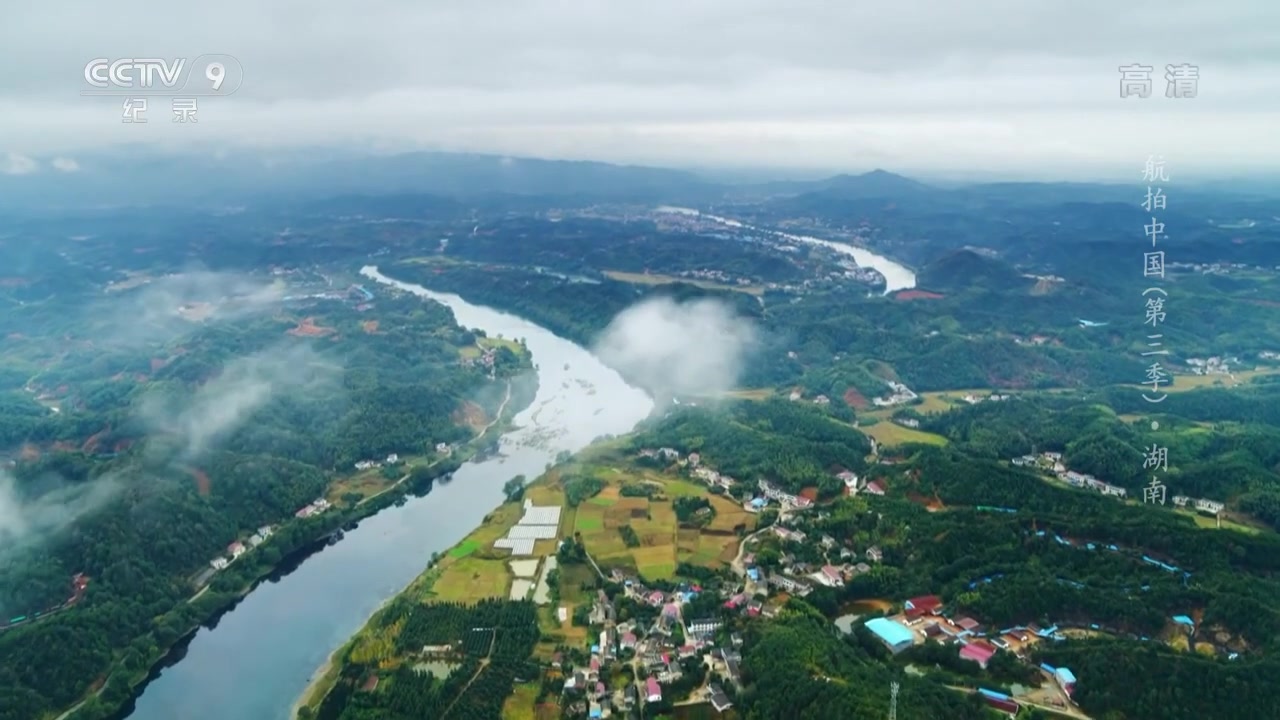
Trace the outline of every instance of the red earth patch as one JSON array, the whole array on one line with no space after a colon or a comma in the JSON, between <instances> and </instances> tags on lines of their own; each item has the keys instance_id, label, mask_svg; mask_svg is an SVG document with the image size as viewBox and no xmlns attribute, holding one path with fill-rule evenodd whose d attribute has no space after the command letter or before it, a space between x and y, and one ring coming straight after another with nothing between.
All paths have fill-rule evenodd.
<instances>
[{"instance_id":1,"label":"red earth patch","mask_svg":"<svg viewBox=\"0 0 1280 720\"><path fill-rule=\"evenodd\" d=\"M843 396L843 400L847 405L856 410L866 409L870 406L870 402L854 388L848 388Z\"/></svg>"},{"instance_id":2,"label":"red earth patch","mask_svg":"<svg viewBox=\"0 0 1280 720\"><path fill-rule=\"evenodd\" d=\"M895 300L902 301L920 299L941 299L945 297L944 295L922 290L912 289L899 292L894 297Z\"/></svg>"},{"instance_id":3,"label":"red earth patch","mask_svg":"<svg viewBox=\"0 0 1280 720\"><path fill-rule=\"evenodd\" d=\"M315 337L328 335L335 332L335 329L318 326L314 324L314 318L308 317L301 320L296 327L287 331L287 334L298 336Z\"/></svg>"},{"instance_id":4,"label":"red earth patch","mask_svg":"<svg viewBox=\"0 0 1280 720\"><path fill-rule=\"evenodd\" d=\"M188 470L195 480L198 493L202 496L208 496L210 491L210 481L206 473L197 468L188 468Z\"/></svg>"}]
</instances>

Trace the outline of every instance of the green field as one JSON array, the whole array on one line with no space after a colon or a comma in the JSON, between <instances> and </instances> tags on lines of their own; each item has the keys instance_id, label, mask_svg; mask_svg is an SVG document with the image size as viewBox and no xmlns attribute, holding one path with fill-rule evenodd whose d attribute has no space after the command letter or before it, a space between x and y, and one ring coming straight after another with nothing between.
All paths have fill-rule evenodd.
<instances>
[{"instance_id":1,"label":"green field","mask_svg":"<svg viewBox=\"0 0 1280 720\"><path fill-rule=\"evenodd\" d=\"M860 431L873 438L881 445L885 447L892 447L908 443L920 443L941 446L947 443L946 438L935 434L908 428L893 422L885 420L870 426L859 427Z\"/></svg>"},{"instance_id":2,"label":"green field","mask_svg":"<svg viewBox=\"0 0 1280 720\"><path fill-rule=\"evenodd\" d=\"M580 511L576 516L575 525L575 531L585 535L599 531L604 528L604 520L603 515L583 512Z\"/></svg>"},{"instance_id":3,"label":"green field","mask_svg":"<svg viewBox=\"0 0 1280 720\"><path fill-rule=\"evenodd\" d=\"M480 542L473 539L468 539L453 548L448 553L448 557L456 559L463 558L471 554L481 547Z\"/></svg>"}]
</instances>

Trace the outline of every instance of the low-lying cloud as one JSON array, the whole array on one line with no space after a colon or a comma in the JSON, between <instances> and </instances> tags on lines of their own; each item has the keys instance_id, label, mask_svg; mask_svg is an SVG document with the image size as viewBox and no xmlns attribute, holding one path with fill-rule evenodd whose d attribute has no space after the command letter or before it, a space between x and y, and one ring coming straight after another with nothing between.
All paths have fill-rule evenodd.
<instances>
[{"instance_id":1,"label":"low-lying cloud","mask_svg":"<svg viewBox=\"0 0 1280 720\"><path fill-rule=\"evenodd\" d=\"M289 393L312 394L335 391L341 368L331 364L307 346L282 345L229 362L220 375L201 386L192 396L177 396L155 393L144 398L140 412L150 431L179 441L178 460L184 463L196 459L240 428L258 411L274 399Z\"/></svg>"},{"instance_id":2,"label":"low-lying cloud","mask_svg":"<svg viewBox=\"0 0 1280 720\"><path fill-rule=\"evenodd\" d=\"M70 484L54 478L54 487L33 498L25 498L10 474L0 471L0 553L62 530L84 515L100 507L115 495L122 486L114 477L106 477L79 484Z\"/></svg>"},{"instance_id":3,"label":"low-lying cloud","mask_svg":"<svg viewBox=\"0 0 1280 720\"><path fill-rule=\"evenodd\" d=\"M97 329L104 342L128 345L163 342L188 333L201 323L230 321L265 312L278 307L285 291L282 284L243 274L196 270L157 278L119 298L109 298L99 314L103 319Z\"/></svg>"},{"instance_id":4,"label":"low-lying cloud","mask_svg":"<svg viewBox=\"0 0 1280 720\"><path fill-rule=\"evenodd\" d=\"M660 402L671 396L715 396L735 387L748 354L758 343L758 331L753 321L738 315L727 303L712 299L701 299L680 303L668 298L655 298L633 305L617 315L596 341L593 351L604 362L651 393Z\"/></svg>"}]
</instances>

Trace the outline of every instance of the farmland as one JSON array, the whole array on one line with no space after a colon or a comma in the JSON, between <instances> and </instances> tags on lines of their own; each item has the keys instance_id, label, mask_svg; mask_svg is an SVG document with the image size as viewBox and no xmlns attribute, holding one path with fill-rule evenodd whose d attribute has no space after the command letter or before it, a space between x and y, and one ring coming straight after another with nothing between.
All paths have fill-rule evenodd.
<instances>
[{"instance_id":1,"label":"farmland","mask_svg":"<svg viewBox=\"0 0 1280 720\"><path fill-rule=\"evenodd\" d=\"M942 436L905 427L891 421L886 420L870 425L859 426L860 431L876 440L881 446L890 447L901 445L907 443L921 443L935 445L944 445L947 441Z\"/></svg>"},{"instance_id":2,"label":"farmland","mask_svg":"<svg viewBox=\"0 0 1280 720\"><path fill-rule=\"evenodd\" d=\"M651 579L672 579L680 562L721 569L736 556L740 535L755 528L756 516L728 497L710 494L705 486L669 471L665 472L637 467L611 444L602 442L577 458L554 468L526 487L522 501L497 506L474 531L452 548L434 557L435 562L402 593L400 598L423 603L472 603L485 599L507 599L514 579L509 551L492 547L522 517L524 499L541 506L561 506L559 537L576 536L602 569L621 568ZM562 564L559 568L558 601L535 608L541 638L534 655L547 660L559 645L579 646L587 640L587 628L572 624L575 609L591 604L598 578L590 564ZM400 628L378 624L379 613L347 646L367 655L384 657ZM706 497L715 514L700 527L681 527L672 503L681 497ZM534 705L529 688L517 687L517 695L507 703L503 717L529 717ZM584 478L599 480L599 491L571 507L567 500L566 485ZM537 540L532 556L540 565L557 551L559 539ZM310 694L309 703L314 706L337 678L324 678ZM630 545L620 531L625 526L635 534ZM636 488L646 488L648 496L636 495Z\"/></svg>"},{"instance_id":3,"label":"farmland","mask_svg":"<svg viewBox=\"0 0 1280 720\"><path fill-rule=\"evenodd\" d=\"M731 561L737 550L740 529L745 532L754 528L756 519L736 502L723 496L711 495L705 486L668 473L634 467L618 455L601 453L576 470L607 483L601 491L572 511L574 529L593 558L604 568L618 567L652 579L672 578L679 561L718 569ZM703 528L680 528L671 502L680 497L706 497L714 510L714 518ZM652 490L649 497L622 495L624 486L646 486ZM619 529L627 525L639 540L638 546L629 547Z\"/></svg>"}]
</instances>

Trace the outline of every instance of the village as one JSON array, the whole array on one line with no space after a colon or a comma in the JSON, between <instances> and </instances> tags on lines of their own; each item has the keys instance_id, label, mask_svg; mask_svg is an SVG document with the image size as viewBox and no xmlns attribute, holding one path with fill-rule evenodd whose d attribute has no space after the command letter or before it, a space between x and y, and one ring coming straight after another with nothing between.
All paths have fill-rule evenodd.
<instances>
[{"instance_id":1,"label":"village","mask_svg":"<svg viewBox=\"0 0 1280 720\"><path fill-rule=\"evenodd\" d=\"M671 590L656 590L634 575L613 568L607 580L624 588L620 596L610 597L603 589L596 592L589 618L590 652L576 665L561 651L552 656L551 666L565 674L563 687L568 715L592 718L627 717L636 707L663 702L664 696L674 694L680 704L709 704L718 714L727 711L744 685L740 668L742 636L723 621L724 615L687 617L687 608L706 591L700 584L681 583ZM929 641L956 646L958 656L986 669L993 656L1002 649L1026 660L1026 650L1039 641L1065 638L1064 630L1056 626L1045 629L1032 625L1008 628L989 633L981 623L967 616L953 616L937 595L907 599L898 612L866 621L864 626L894 654ZM743 584L722 587L716 600L723 610L749 618L775 618L787 596L804 597L817 585L836 587L884 559L881 550L873 545L860 554L824 535L817 542L827 551L831 561L817 568L786 558L785 570L770 573L756 566L753 552L742 557ZM1022 688L1021 696L1026 704L1071 711L1076 678L1070 669L1041 665L1044 682L1040 688ZM1017 698L981 687L975 691L989 707L1016 715L1022 706ZM652 609L657 612L656 620L616 622L619 601ZM767 531L788 543L808 543L806 532L773 524ZM617 662L627 666L635 682L611 688L607 683ZM772 500L793 510L800 510L786 493L776 493ZM703 676L694 687L686 681L689 675ZM762 496L751 502L759 509Z\"/></svg>"},{"instance_id":2,"label":"village","mask_svg":"<svg viewBox=\"0 0 1280 720\"><path fill-rule=\"evenodd\" d=\"M1066 468L1063 462L1062 454L1057 452L1043 452L1038 455L1025 455L1010 460L1014 466L1031 468L1051 473L1060 481L1072 487L1093 490L1105 496L1123 498L1127 497L1127 490L1101 480L1090 474L1076 472ZM1225 507L1225 503L1210 499L1176 495L1171 499L1175 507L1184 509L1189 508L1215 517L1220 516Z\"/></svg>"},{"instance_id":3,"label":"village","mask_svg":"<svg viewBox=\"0 0 1280 720\"><path fill-rule=\"evenodd\" d=\"M610 717L642 705L673 698L681 704L709 703L718 713L727 710L743 687L740 649L742 641L732 617L769 619L776 616L788 597L804 597L819 587L840 588L885 560L885 552L876 543L860 549L809 528L827 512L811 499L787 492L760 478L741 508L756 515L771 508L777 511L777 521L744 536L737 556L714 589L694 582L659 583L661 590L638 575L619 568L600 569L602 579L623 590L612 597L602 589L595 591L588 618L589 653L557 652L550 663L564 674L565 705L573 716ZM858 621L894 655L930 641L954 647L957 655L985 670L998 653L1005 652L1037 669L1042 680L1038 687L1014 686L1012 694L984 688L972 689L988 706L1015 716L1023 706L1040 707L1084 718L1072 700L1077 678L1070 668L1033 663L1030 650L1039 643L1120 631L1089 623L1063 622L1044 627L1032 623L997 629L952 609L936 594L881 604L871 617L848 615L836 621L843 631L852 633ZM741 490L747 484L707 466L697 452L685 456L671 447L640 449L638 456L670 462L675 470L720 491ZM1022 463L1043 463L1060 473L1067 483L1122 497L1122 490L1086 475L1068 474L1058 453L1044 453ZM885 495L882 481L869 481L848 470L838 473L847 494ZM1116 546L1082 542L1040 530L1035 537L1086 551L1131 552ZM784 551L772 568L759 563L753 549L768 535L777 539ZM651 609L653 619L617 622L619 602ZM1197 622L1187 615L1171 616L1171 627L1182 628L1188 644L1196 644ZM624 663L635 682L610 688L611 668L616 663ZM1146 554L1139 561L1186 579L1191 574ZM1175 501L1212 511L1217 503L1178 497ZM709 614L700 598L713 591L719 611ZM997 575L974 579L969 588L998 580ZM1240 653L1221 649L1223 658L1234 661ZM689 609L695 602L700 609L690 617Z\"/></svg>"}]
</instances>

